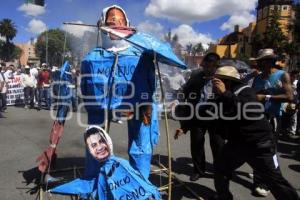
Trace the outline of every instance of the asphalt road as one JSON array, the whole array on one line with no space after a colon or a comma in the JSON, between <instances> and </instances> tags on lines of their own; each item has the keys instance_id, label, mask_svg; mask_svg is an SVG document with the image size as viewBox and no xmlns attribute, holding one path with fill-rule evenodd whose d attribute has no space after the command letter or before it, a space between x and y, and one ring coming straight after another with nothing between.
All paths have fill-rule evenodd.
<instances>
[{"instance_id":1,"label":"asphalt road","mask_svg":"<svg viewBox=\"0 0 300 200\"><path fill-rule=\"evenodd\" d=\"M39 177L36 168L36 158L48 145L48 140L52 122L49 112L44 110L39 111L13 107L9 107L4 119L0 119L0 150L1 154L0 161L0 199L5 200L36 199L35 183L39 181ZM212 158L208 138L205 145L206 149L208 172L206 176L195 182L189 182L189 177L192 172L192 166L189 148L189 136L185 135L178 140L171 139L173 170L177 177L193 190L200 196L206 198L214 192L212 169ZM78 125L78 120L79 116L84 122L86 118L85 114L73 114L72 118L66 122L64 133L57 150L58 154L58 158L56 166L57 169L76 166L83 166L84 160L84 149L82 133L85 128ZM295 156L293 153L299 147L299 143L283 141L279 142L279 163L284 175L299 192L300 184L300 157ZM231 183L231 191L233 192L235 199L246 200L259 199L251 195L252 179L246 175L252 171L247 164L238 169ZM116 155L127 158L127 129L126 124L112 124L111 135L114 142L114 150ZM165 164L167 161L167 153L165 131L164 123L161 120L161 135L160 142L155 151L155 159ZM194 199L196 198L175 180L176 186L173 188L172 199L176 200L185 199ZM162 174L154 174L151 178L155 185L160 186L165 185L167 178ZM175 129L179 126L178 122L169 119L170 132L172 136ZM53 196L46 194L44 199L68 199L67 197ZM266 198L258 198L268 200L275 199L270 195ZM165 192L163 194L164 200L166 197Z\"/></svg>"}]
</instances>

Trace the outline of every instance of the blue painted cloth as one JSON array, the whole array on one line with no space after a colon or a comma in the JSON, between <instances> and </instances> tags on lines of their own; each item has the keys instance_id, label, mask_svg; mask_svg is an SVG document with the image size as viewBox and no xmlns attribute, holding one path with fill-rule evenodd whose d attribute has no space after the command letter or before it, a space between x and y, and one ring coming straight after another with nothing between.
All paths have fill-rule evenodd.
<instances>
[{"instance_id":1,"label":"blue painted cloth","mask_svg":"<svg viewBox=\"0 0 300 200\"><path fill-rule=\"evenodd\" d=\"M283 90L281 79L285 72L286 71L280 70L276 71L270 75L268 79L264 79L262 73L257 76L254 80L252 86L258 93L262 93L272 95L276 95L285 93L284 92L284 88ZM280 102L269 101L265 102L265 111L269 116L270 117L274 117L281 116L281 109L282 103Z\"/></svg>"},{"instance_id":2,"label":"blue painted cloth","mask_svg":"<svg viewBox=\"0 0 300 200\"><path fill-rule=\"evenodd\" d=\"M141 33L136 33L128 38L124 39L132 44L132 46L122 51L118 52L118 62L116 67L113 66L116 59L115 53L106 50L102 48L96 48L89 53L82 62L81 69L81 89L86 109L88 113L88 124L104 125L105 116L111 118L111 114L105 115L105 109L107 109L109 114L111 110L125 108L127 104L132 105L135 110L143 103L148 103L152 108L152 116L150 125L146 125L139 119L134 118L128 122L128 149L130 164L142 174L145 178L149 178L151 158L154 145L157 144L159 136L159 127L157 117L153 116L157 113L156 106L153 102L152 97L155 90L155 67L153 61L155 54L158 61L167 64L184 68L186 67L184 63L176 57L169 44L164 43L149 35ZM86 171L85 175L89 177L98 172L95 163L87 151Z\"/></svg>"},{"instance_id":3,"label":"blue painted cloth","mask_svg":"<svg viewBox=\"0 0 300 200\"><path fill-rule=\"evenodd\" d=\"M127 161L118 157L110 156L109 159L102 164L99 170L99 173L95 177L88 180L76 179L73 181L54 188L49 191L53 193L66 194L79 195L83 198L92 197L97 194L98 199L105 200L120 200L127 199L142 200L151 199L160 200L161 198L160 194L156 187L149 182L149 181L139 174L139 172L133 169Z\"/></svg>"},{"instance_id":4,"label":"blue painted cloth","mask_svg":"<svg viewBox=\"0 0 300 200\"><path fill-rule=\"evenodd\" d=\"M132 44L133 44L134 47L139 49L145 53L150 54L152 57L156 52L157 56L157 61L171 66L175 66L179 67L183 69L186 69L186 65L175 55L169 43L167 43L163 42L152 36L144 33L137 32L128 38L124 39L127 41Z\"/></svg>"},{"instance_id":5,"label":"blue painted cloth","mask_svg":"<svg viewBox=\"0 0 300 200\"><path fill-rule=\"evenodd\" d=\"M57 113L56 117L58 122L63 123L65 122L65 119L69 110L69 108L71 104L71 91L68 85L71 84L72 80L71 70L71 66L67 60L63 65L60 70L59 76L57 81L59 81L58 88L58 98L57 102L58 104L57 109Z\"/></svg>"},{"instance_id":6,"label":"blue painted cloth","mask_svg":"<svg viewBox=\"0 0 300 200\"><path fill-rule=\"evenodd\" d=\"M115 69L113 66L116 56L112 53L100 48L96 48L86 56L82 63L81 70L82 77L81 84L81 88L86 109L88 113L88 123L100 125L104 123L105 115L105 109L108 109L110 99L111 99L110 110L115 109L122 109L128 104L132 105L135 110L140 104L145 103L153 107L152 109L156 108L154 104L152 105L153 100L152 97L155 90L155 71L153 62L153 58L146 54L142 53L138 50L132 47L118 53L118 63ZM128 121L129 151L130 162L135 169L139 170L147 179L149 175L151 159L154 145L158 142L159 130L157 117L152 117L151 125L144 125L139 118ZM96 164L87 151L86 171L85 176L89 177L96 173ZM157 113L154 109L152 114Z\"/></svg>"}]
</instances>

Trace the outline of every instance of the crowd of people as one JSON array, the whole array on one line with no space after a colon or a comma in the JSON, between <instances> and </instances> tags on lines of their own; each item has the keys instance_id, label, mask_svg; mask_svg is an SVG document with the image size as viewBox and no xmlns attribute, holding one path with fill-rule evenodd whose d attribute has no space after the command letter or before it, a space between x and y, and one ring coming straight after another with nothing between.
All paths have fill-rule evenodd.
<instances>
[{"instance_id":1,"label":"crowd of people","mask_svg":"<svg viewBox=\"0 0 300 200\"><path fill-rule=\"evenodd\" d=\"M282 175L277 158L277 146L281 134L294 139L298 137L300 124L297 120L300 94L299 72L295 71L287 72L277 65L277 56L272 49L263 49L258 52L258 57L250 59L252 69L251 73L242 76L235 67L228 65L220 66L220 56L215 53L209 53L204 57L201 65L204 69L194 70L186 82L178 72L174 76L174 82L169 82L173 93L183 92L184 96L176 107L176 115L180 116L180 126L173 137L176 139L190 131L191 153L194 169L189 181L195 181L204 176L206 172L205 141L205 134L208 134L213 157L214 177L214 184L217 193L210 199L221 200L232 200L233 196L229 189L229 183L234 171L244 163L248 163L253 168L253 191L260 196L266 196L271 192L276 199L296 200L300 198L296 191ZM88 128L84 135L84 139L87 149L87 165L86 170L96 166L91 177L98 181L99 186L92 182L93 189L98 190L99 197L107 195L105 189L114 173L119 178L116 168L121 165L127 166L125 171L131 172L144 187L149 186L148 197L156 199L161 198L156 189L148 181L150 170L150 162L153 151L152 146L158 141L148 142L153 139L152 129L156 128L157 119L151 116L154 107L147 105L142 112L143 119L129 121L128 127L129 149L129 163L112 155L112 143L109 137L101 127L95 126ZM49 68L44 62L41 67L33 66L24 66L16 68L12 65L6 66L1 63L0 88L0 113L6 112L6 103L7 83L17 75L21 77L21 84L24 89L24 107L41 109L43 104L45 109L49 109L59 95L57 82L60 78L60 71L55 67ZM129 22L122 8L114 5L104 10L102 20L104 24L111 24L123 27L129 26ZM154 78L148 87L143 78L156 74L154 70L151 59L142 54L143 70L137 67L140 76L136 79L141 89L136 92L145 91L152 94L156 91L151 87L155 82ZM73 79L68 87L72 90L72 101L73 111L76 111L77 102L78 73L74 68L71 72ZM103 113L91 108L88 112L88 124L98 124L105 119ZM93 85L88 81L82 82L84 92ZM121 188L121 196L127 192ZM151 146L148 153L146 152L147 146ZM120 48L115 53L125 51ZM142 140L149 136L147 142ZM57 145L50 143L51 148ZM93 66L89 61L87 66ZM101 55L97 49L97 56ZM134 186L128 186L131 190ZM91 71L86 72L89 76Z\"/></svg>"},{"instance_id":2,"label":"crowd of people","mask_svg":"<svg viewBox=\"0 0 300 200\"><path fill-rule=\"evenodd\" d=\"M7 96L9 85L10 80L13 80L16 76L20 77L20 85L23 89L24 95L24 99L19 99L19 101L14 103L23 105L27 109L32 109L34 108L38 110L42 109L50 109L51 105L55 105L58 97L59 81L60 72L57 66L53 66L52 68L48 67L46 63L42 63L40 66L34 65L29 65L17 67L11 64L7 66L3 63L1 63L0 86L0 109L1 113L0 117L4 117L2 113L5 113L7 109ZM73 111L77 112L78 97L77 92L77 85L78 70L72 68L72 82L68 86L72 91L72 96L71 98Z\"/></svg>"},{"instance_id":3,"label":"crowd of people","mask_svg":"<svg viewBox=\"0 0 300 200\"><path fill-rule=\"evenodd\" d=\"M271 192L276 199L299 199L297 193L281 174L276 154L279 136L283 135L294 139L298 139L299 129L297 122L299 99L299 86L298 82L299 72L295 71L288 73L277 65L277 56L272 49L263 49L258 52L258 57L250 59L252 71L243 78L234 66L219 66L220 57L214 53L210 53L205 56L202 63L203 71L194 71L187 82L182 88L185 97L184 101L193 104L194 110L189 109L183 104L178 104L175 111L182 116L189 116L193 110L194 114L192 120L181 120L180 125L175 134L175 140L181 135L190 132L191 149L194 171L189 180L195 181L204 176L206 169L205 149L204 145L205 139L204 135L208 132L213 156L214 176L215 186L217 193L212 199L234 199L229 190L229 181L234 170L247 162L253 169L253 192L260 196L266 196ZM212 119L211 113L215 114ZM220 112L215 112L216 108Z\"/></svg>"}]
</instances>

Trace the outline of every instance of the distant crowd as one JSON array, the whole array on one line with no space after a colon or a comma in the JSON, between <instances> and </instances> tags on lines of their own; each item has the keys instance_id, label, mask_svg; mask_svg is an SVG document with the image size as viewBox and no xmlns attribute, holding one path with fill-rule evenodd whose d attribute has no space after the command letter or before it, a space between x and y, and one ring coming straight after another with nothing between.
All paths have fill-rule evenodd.
<instances>
[{"instance_id":1,"label":"distant crowd","mask_svg":"<svg viewBox=\"0 0 300 200\"><path fill-rule=\"evenodd\" d=\"M35 65L31 65L21 66L17 67L11 64L11 65L6 66L5 63L1 63L0 70L1 71L0 76L0 117L3 118L4 114L3 113L7 112L7 103L9 84L10 80L13 80L17 77L19 77L20 85L23 90L23 95L14 103L23 106L27 109L38 109L36 110L45 109L50 109L51 105L54 106L58 96L58 84L60 72L57 66L48 67L46 63L44 63L39 66ZM72 78L72 82L68 86L72 92L72 107L73 111L77 111L77 96L77 88L78 72L75 68L71 70Z\"/></svg>"}]
</instances>

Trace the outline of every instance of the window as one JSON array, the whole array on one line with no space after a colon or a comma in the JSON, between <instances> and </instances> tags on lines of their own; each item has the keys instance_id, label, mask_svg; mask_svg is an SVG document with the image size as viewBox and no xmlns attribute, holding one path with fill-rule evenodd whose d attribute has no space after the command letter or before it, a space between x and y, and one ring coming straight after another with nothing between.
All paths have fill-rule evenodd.
<instances>
[{"instance_id":1,"label":"window","mask_svg":"<svg viewBox=\"0 0 300 200\"><path fill-rule=\"evenodd\" d=\"M282 10L288 10L288 6L282 6Z\"/></svg>"}]
</instances>

